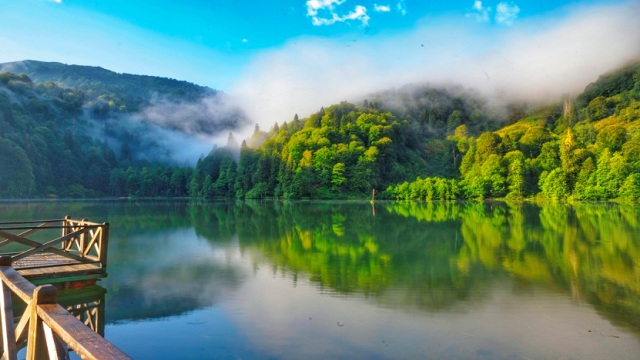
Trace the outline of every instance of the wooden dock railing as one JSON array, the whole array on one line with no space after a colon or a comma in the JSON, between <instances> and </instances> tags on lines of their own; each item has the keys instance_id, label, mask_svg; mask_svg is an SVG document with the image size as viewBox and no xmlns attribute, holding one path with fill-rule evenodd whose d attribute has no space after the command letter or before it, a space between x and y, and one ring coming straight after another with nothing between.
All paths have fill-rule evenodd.
<instances>
[{"instance_id":1,"label":"wooden dock railing","mask_svg":"<svg viewBox=\"0 0 640 360\"><path fill-rule=\"evenodd\" d=\"M8 256L1 256L0 261L0 310L2 359L17 360L17 350L27 345L26 360L45 359L61 359L68 358L68 348L73 349L82 359L130 359L127 355L89 328L57 303L57 289L51 285L36 286L27 280L14 269L11 264L12 259ZM18 322L14 324L12 293L26 305L25 309Z\"/></svg>"},{"instance_id":2,"label":"wooden dock railing","mask_svg":"<svg viewBox=\"0 0 640 360\"><path fill-rule=\"evenodd\" d=\"M62 219L14 222L0 222L0 254L10 255L14 266L20 270L25 269L50 268L54 266L75 266L75 270L70 268L68 272L81 271L106 274L109 223L96 223L85 220L74 220L68 216Z\"/></svg>"},{"instance_id":3,"label":"wooden dock railing","mask_svg":"<svg viewBox=\"0 0 640 360\"><path fill-rule=\"evenodd\" d=\"M84 287L80 289L67 289L58 292L58 303L62 306L81 322L95 332L103 336L105 332L106 310L105 298L106 290L100 286L94 285L95 286ZM16 311L15 305L13 310ZM77 294L80 296L75 296Z\"/></svg>"}]
</instances>

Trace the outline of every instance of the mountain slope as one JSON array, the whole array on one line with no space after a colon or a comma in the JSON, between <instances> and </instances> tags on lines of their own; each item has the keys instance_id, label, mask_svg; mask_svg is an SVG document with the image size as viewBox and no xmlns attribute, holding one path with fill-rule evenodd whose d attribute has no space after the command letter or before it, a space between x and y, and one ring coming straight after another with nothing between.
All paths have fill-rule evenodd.
<instances>
[{"instance_id":1,"label":"mountain slope","mask_svg":"<svg viewBox=\"0 0 640 360\"><path fill-rule=\"evenodd\" d=\"M640 199L640 61L602 76L574 100L568 99L529 111L526 106L513 107L501 115L488 107L486 99L459 89L436 89L417 85L372 95L360 105L344 102L323 108L309 117L276 124L267 133L256 127L253 136L238 149L231 135L228 146L215 150L200 159L194 169L177 167L166 160L172 157L171 143L181 151L197 138L187 135L233 129L243 118L216 104L222 93L190 102L161 86L155 92L152 83L177 84L169 79L146 83L146 77L128 77L97 68L61 66L76 75L67 84L81 84L67 89L60 73L59 85L12 73L0 74L0 197L172 196L260 198L268 197L315 198L367 197L373 189L387 189L387 196L400 199L534 198L587 200ZM138 87L150 90L140 98L150 102L137 112L115 109L107 102L108 112L96 112L96 102L107 100L86 93L108 89L116 99L130 96L116 87L139 79ZM41 63L12 64L15 71L31 66L42 70ZM180 101L154 100L161 93ZM175 89L187 86L199 94L198 87L178 82ZM89 86L91 77L86 73L97 74L96 87ZM109 83L110 75L118 79Z\"/></svg>"},{"instance_id":2,"label":"mountain slope","mask_svg":"<svg viewBox=\"0 0 640 360\"><path fill-rule=\"evenodd\" d=\"M175 102L186 101L193 102L209 96L217 95L218 91L184 81L152 76L121 74L98 67L75 65L68 65L60 63L27 60L0 64L0 72L8 72L16 74L25 74L36 83L46 84L50 82L62 88L68 88L82 91L85 95L87 101L113 102L112 109L128 112L137 112L158 98Z\"/></svg>"},{"instance_id":3,"label":"mountain slope","mask_svg":"<svg viewBox=\"0 0 640 360\"><path fill-rule=\"evenodd\" d=\"M438 178L419 179L393 186L388 189L389 196L397 199L484 198L538 198L562 200L600 200L621 199L635 201L640 199L640 62L634 62L622 68L603 75L596 81L587 86L584 92L578 96L575 102L567 99L561 104L547 106L514 123L496 131L482 133L479 137L460 132L450 139L456 142L464 155L460 164L460 175L448 192L434 190L435 184L442 181Z\"/></svg>"},{"instance_id":4,"label":"mountain slope","mask_svg":"<svg viewBox=\"0 0 640 360\"><path fill-rule=\"evenodd\" d=\"M124 196L128 195L151 196L165 195L184 196L188 174L181 166L195 162L200 154L207 153L212 145L195 134L210 135L235 128L246 119L240 110L226 105L224 93L182 81L156 77L119 74L100 68L31 61L0 64L0 69L16 72L0 72L0 198L33 197L49 197Z\"/></svg>"}]
</instances>

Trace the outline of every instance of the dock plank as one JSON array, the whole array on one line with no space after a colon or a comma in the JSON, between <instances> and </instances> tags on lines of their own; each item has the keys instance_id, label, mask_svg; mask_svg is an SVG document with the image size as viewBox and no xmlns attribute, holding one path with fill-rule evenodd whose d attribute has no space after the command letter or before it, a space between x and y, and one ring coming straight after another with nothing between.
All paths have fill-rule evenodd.
<instances>
[{"instance_id":1,"label":"dock plank","mask_svg":"<svg viewBox=\"0 0 640 360\"><path fill-rule=\"evenodd\" d=\"M34 254L15 262L13 266L21 275L30 280L50 279L53 281L60 279L72 277L80 277L84 276L91 277L105 277L106 273L99 262L93 263L82 263L56 254L44 253L42 254Z\"/></svg>"}]
</instances>

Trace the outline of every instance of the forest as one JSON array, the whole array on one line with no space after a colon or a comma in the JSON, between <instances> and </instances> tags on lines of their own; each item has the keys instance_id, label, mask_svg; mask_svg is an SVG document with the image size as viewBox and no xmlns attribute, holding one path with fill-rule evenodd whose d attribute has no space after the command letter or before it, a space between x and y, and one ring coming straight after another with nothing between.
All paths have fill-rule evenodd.
<instances>
[{"instance_id":1,"label":"forest","mask_svg":"<svg viewBox=\"0 0 640 360\"><path fill-rule=\"evenodd\" d=\"M376 188L383 197L398 199L439 200L505 198L509 199L598 200L619 199L635 201L640 197L640 64L635 63L601 77L576 98L530 109L523 105L511 105L503 115L493 110L479 97L459 89L440 89L413 87L380 94L358 106L345 102L325 108L305 119L296 118L264 133L257 128L252 137L241 146L239 162L235 163L229 149L221 149L198 161L189 188L190 195L208 198L230 196L241 198L361 198Z\"/></svg>"},{"instance_id":2,"label":"forest","mask_svg":"<svg viewBox=\"0 0 640 360\"><path fill-rule=\"evenodd\" d=\"M549 105L497 130L474 136L462 125L446 138L454 143L461 157L458 176L452 180L436 176L427 176L389 186L386 194L395 199L471 199L502 198L513 199L536 198L556 200L605 200L616 199L637 201L640 197L640 64L636 63L602 76L574 100L566 98L562 104Z\"/></svg>"},{"instance_id":3,"label":"forest","mask_svg":"<svg viewBox=\"0 0 640 360\"><path fill-rule=\"evenodd\" d=\"M472 199L639 200L640 193L640 61L599 77L575 98L559 99L557 103L542 105L514 104L498 109L480 95L461 88L438 88L415 85L369 95L357 103L345 102L325 107L307 117L278 122L266 131L256 126L252 136L238 143L231 132L226 146L215 147L192 167L140 157L137 138L142 134L111 131L111 137L120 137L116 143L96 135L95 124L111 125L105 119L120 119L117 114L143 109L149 104L154 90L181 101L199 99L217 91L174 80L112 73L100 68L55 66L48 68L13 65L10 70L30 69L27 74L0 73L0 198L57 198L148 197L337 199L369 197L373 188L380 197L396 199ZM86 72L103 74L91 82Z\"/></svg>"}]
</instances>

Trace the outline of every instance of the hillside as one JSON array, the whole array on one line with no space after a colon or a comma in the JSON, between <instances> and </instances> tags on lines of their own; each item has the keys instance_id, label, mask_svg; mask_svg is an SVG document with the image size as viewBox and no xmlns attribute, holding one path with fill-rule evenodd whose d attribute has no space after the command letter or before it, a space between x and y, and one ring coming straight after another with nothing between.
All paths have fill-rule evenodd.
<instances>
[{"instance_id":1,"label":"hillside","mask_svg":"<svg viewBox=\"0 0 640 360\"><path fill-rule=\"evenodd\" d=\"M241 147L239 163L227 160L231 155L224 148L201 160L196 167L190 190L192 195L208 197L232 196L243 197L328 198L361 196L374 189L383 189L394 183L419 176L432 175L456 177L460 158L453 142L446 140L446 135L452 135L458 126L465 125L475 133L501 122L487 108L481 98L460 89L442 89L410 86L395 91L375 94L360 105L344 102L324 108L304 119L295 116L293 120L275 126L266 133L257 128L252 137Z\"/></svg>"},{"instance_id":2,"label":"hillside","mask_svg":"<svg viewBox=\"0 0 640 360\"><path fill-rule=\"evenodd\" d=\"M238 164L227 159L231 156L224 148L198 162L190 187L190 195L209 197L230 196L256 198L270 197L321 198L361 197L373 189L386 190L383 196L399 199L439 199L532 198L590 200L622 199L633 200L640 198L640 63L633 63L621 69L603 75L574 100L568 98L531 111L525 106L508 106L506 111L496 112L488 108L482 98L458 89L440 89L413 86L378 94L358 105L345 102L325 108L305 119L298 119L275 126L267 134L257 129L247 146L242 147Z\"/></svg>"},{"instance_id":3,"label":"hillside","mask_svg":"<svg viewBox=\"0 0 640 360\"><path fill-rule=\"evenodd\" d=\"M225 95L221 92L187 82L157 77L119 74L101 68L32 61L13 62L0 65L0 198L43 197L91 197L136 195L143 196L186 196L184 177L190 174L183 165L196 162L198 154L209 152L210 146L208 142L195 139L193 133L212 135L233 129L246 119L240 110L224 106ZM217 106L224 107L224 112L216 112ZM169 182L173 176L174 184L170 190Z\"/></svg>"},{"instance_id":4,"label":"hillside","mask_svg":"<svg viewBox=\"0 0 640 360\"><path fill-rule=\"evenodd\" d=\"M85 115L83 91L37 85L27 76L0 72L0 198L86 197L125 196L134 192L147 196L167 195L186 196L184 185L190 175L190 170L136 159L136 148L145 137L140 133L137 141L120 139L122 147L114 150L104 137L95 137L94 121ZM173 178L174 186L170 189L170 182Z\"/></svg>"},{"instance_id":5,"label":"hillside","mask_svg":"<svg viewBox=\"0 0 640 360\"><path fill-rule=\"evenodd\" d=\"M176 80L117 74L98 68L68 66L54 63L22 62L9 64L14 71L25 70L33 75L0 72L0 198L37 197L171 196L211 198L363 198L376 189L379 195L397 199L440 199L529 198L595 200L640 198L640 62L603 75L574 99L558 99L557 103L533 109L524 104L499 110L488 107L488 100L467 89L410 86L374 94L358 104L346 102L325 107L308 117L279 122L266 132L258 128L240 147L231 135L227 146L215 149L199 159L194 168L175 165L173 149L185 147L202 135L229 131L246 121L240 110L218 106L224 99L223 93ZM107 102L107 112L96 112L96 102L108 98L107 92L120 100L140 96L140 111L121 110Z\"/></svg>"},{"instance_id":6,"label":"hillside","mask_svg":"<svg viewBox=\"0 0 640 360\"><path fill-rule=\"evenodd\" d=\"M457 128L455 136L448 138L456 143L463 156L459 169L460 176L447 182L441 178L428 176L389 187L387 191L389 196L398 199L435 199L454 198L477 199L506 197L514 199L535 198L562 200L600 200L619 199L635 201L640 199L640 61L603 75L573 101L567 99L563 102L540 109L517 121L496 131L483 133L479 136L473 136Z\"/></svg>"},{"instance_id":7,"label":"hillside","mask_svg":"<svg viewBox=\"0 0 640 360\"><path fill-rule=\"evenodd\" d=\"M96 112L105 111L97 107L107 105L106 111L119 112L137 112L158 99L163 99L175 102L187 101L192 102L219 93L215 90L184 81L159 77L116 73L99 67L61 64L62 63L27 60L0 64L0 73L5 72L27 75L33 82L42 84L46 87L56 87L80 91L84 94L86 102L92 102ZM101 116L107 116L103 112Z\"/></svg>"}]
</instances>

